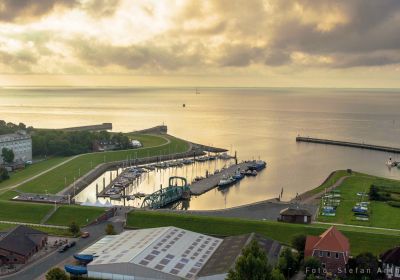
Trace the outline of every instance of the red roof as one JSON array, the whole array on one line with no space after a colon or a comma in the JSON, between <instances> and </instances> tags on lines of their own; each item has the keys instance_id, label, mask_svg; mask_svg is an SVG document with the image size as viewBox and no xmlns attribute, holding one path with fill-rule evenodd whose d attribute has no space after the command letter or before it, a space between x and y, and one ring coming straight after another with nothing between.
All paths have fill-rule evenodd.
<instances>
[{"instance_id":1,"label":"red roof","mask_svg":"<svg viewBox=\"0 0 400 280\"><path fill-rule=\"evenodd\" d=\"M307 236L305 250L305 257L312 256L314 250L326 251L337 252L350 252L350 245L348 239L339 231L333 226L327 230L319 236Z\"/></svg>"}]
</instances>

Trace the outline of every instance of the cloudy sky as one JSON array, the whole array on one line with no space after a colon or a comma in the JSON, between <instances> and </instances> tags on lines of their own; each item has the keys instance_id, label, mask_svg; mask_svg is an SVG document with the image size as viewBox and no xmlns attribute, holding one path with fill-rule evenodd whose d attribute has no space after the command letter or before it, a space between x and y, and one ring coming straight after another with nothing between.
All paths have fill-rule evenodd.
<instances>
[{"instance_id":1,"label":"cloudy sky","mask_svg":"<svg viewBox=\"0 0 400 280\"><path fill-rule=\"evenodd\" d=\"M201 86L302 86L328 87L400 87L400 0L394 0L242 0L188 1L146 0L0 0L0 85L62 85Z\"/></svg>"}]
</instances>

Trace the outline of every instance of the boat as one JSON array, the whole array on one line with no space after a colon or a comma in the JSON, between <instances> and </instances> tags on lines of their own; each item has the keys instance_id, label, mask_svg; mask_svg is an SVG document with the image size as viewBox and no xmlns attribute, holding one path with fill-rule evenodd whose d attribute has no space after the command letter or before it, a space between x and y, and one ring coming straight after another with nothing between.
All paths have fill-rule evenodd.
<instances>
[{"instance_id":1,"label":"boat","mask_svg":"<svg viewBox=\"0 0 400 280\"><path fill-rule=\"evenodd\" d=\"M196 176L194 179L195 182L199 181L204 179L204 177L200 176Z\"/></svg>"},{"instance_id":2,"label":"boat","mask_svg":"<svg viewBox=\"0 0 400 280\"><path fill-rule=\"evenodd\" d=\"M259 161L254 161L254 163L249 166L249 169L259 171L267 167L265 166L267 165L265 161L257 160Z\"/></svg>"},{"instance_id":3,"label":"boat","mask_svg":"<svg viewBox=\"0 0 400 280\"><path fill-rule=\"evenodd\" d=\"M181 162L186 165L193 164L194 162L194 160L192 159L185 159Z\"/></svg>"},{"instance_id":4,"label":"boat","mask_svg":"<svg viewBox=\"0 0 400 280\"><path fill-rule=\"evenodd\" d=\"M252 170L249 169L245 171L245 176L252 176Z\"/></svg>"},{"instance_id":5,"label":"boat","mask_svg":"<svg viewBox=\"0 0 400 280\"><path fill-rule=\"evenodd\" d=\"M240 180L243 179L245 175L240 172L240 170L239 170L237 171L236 172L232 177L236 180Z\"/></svg>"},{"instance_id":6,"label":"boat","mask_svg":"<svg viewBox=\"0 0 400 280\"><path fill-rule=\"evenodd\" d=\"M119 193L117 194L112 194L110 195L110 199L118 200L121 199L121 194Z\"/></svg>"},{"instance_id":7,"label":"boat","mask_svg":"<svg viewBox=\"0 0 400 280\"><path fill-rule=\"evenodd\" d=\"M83 266L69 265L65 265L64 267L65 271L73 275L83 275L87 274L87 268Z\"/></svg>"},{"instance_id":8,"label":"boat","mask_svg":"<svg viewBox=\"0 0 400 280\"><path fill-rule=\"evenodd\" d=\"M224 178L223 178L219 181L218 186L219 188L220 186L220 188L229 186L236 182L236 179L235 178L231 176L232 177Z\"/></svg>"},{"instance_id":9,"label":"boat","mask_svg":"<svg viewBox=\"0 0 400 280\"><path fill-rule=\"evenodd\" d=\"M225 152L218 155L219 160L220 159L227 160L234 158L233 157L229 155Z\"/></svg>"},{"instance_id":10,"label":"boat","mask_svg":"<svg viewBox=\"0 0 400 280\"><path fill-rule=\"evenodd\" d=\"M217 174L221 171L219 169L216 169L213 174Z\"/></svg>"}]
</instances>

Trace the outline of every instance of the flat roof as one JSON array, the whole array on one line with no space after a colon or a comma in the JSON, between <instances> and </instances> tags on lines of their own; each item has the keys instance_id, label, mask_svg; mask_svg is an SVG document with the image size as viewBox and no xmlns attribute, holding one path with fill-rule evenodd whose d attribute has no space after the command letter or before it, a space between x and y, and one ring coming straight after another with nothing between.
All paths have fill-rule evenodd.
<instances>
[{"instance_id":1,"label":"flat roof","mask_svg":"<svg viewBox=\"0 0 400 280\"><path fill-rule=\"evenodd\" d=\"M80 253L85 254L93 254L95 258L88 266L88 270L92 266L117 263L131 263L186 279L193 279L218 248L223 240L221 239L190 231L173 227L161 227L155 228L126 231L119 235L107 236L97 242L85 250Z\"/></svg>"}]
</instances>

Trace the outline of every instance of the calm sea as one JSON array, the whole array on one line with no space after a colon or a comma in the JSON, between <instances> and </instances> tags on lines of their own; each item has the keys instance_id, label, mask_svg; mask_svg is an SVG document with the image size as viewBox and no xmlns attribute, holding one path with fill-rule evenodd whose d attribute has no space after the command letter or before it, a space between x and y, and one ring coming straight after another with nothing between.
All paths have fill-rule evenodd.
<instances>
[{"instance_id":1,"label":"calm sea","mask_svg":"<svg viewBox=\"0 0 400 280\"><path fill-rule=\"evenodd\" d=\"M391 178L400 179L400 170L387 168L385 163L390 156L400 161L400 156L379 152L340 147L311 144L297 144L294 139L298 135L361 142L400 147L400 90L368 89L339 89L247 88L199 88L200 94L195 94L195 90L191 88L152 89L148 88L94 88L90 89L74 88L2 88L0 92L0 119L15 122L23 122L35 127L50 128L58 128L107 122L113 122L114 131L131 131L162 124L168 125L170 134L196 142L226 148L237 152L241 160L260 158L268 162L268 168L256 177L243 180L240 184L224 192L213 190L190 201L190 209L211 209L241 205L278 196L283 187L284 199L288 200L300 193L319 185L333 170L350 168L354 170Z\"/></svg>"}]
</instances>

